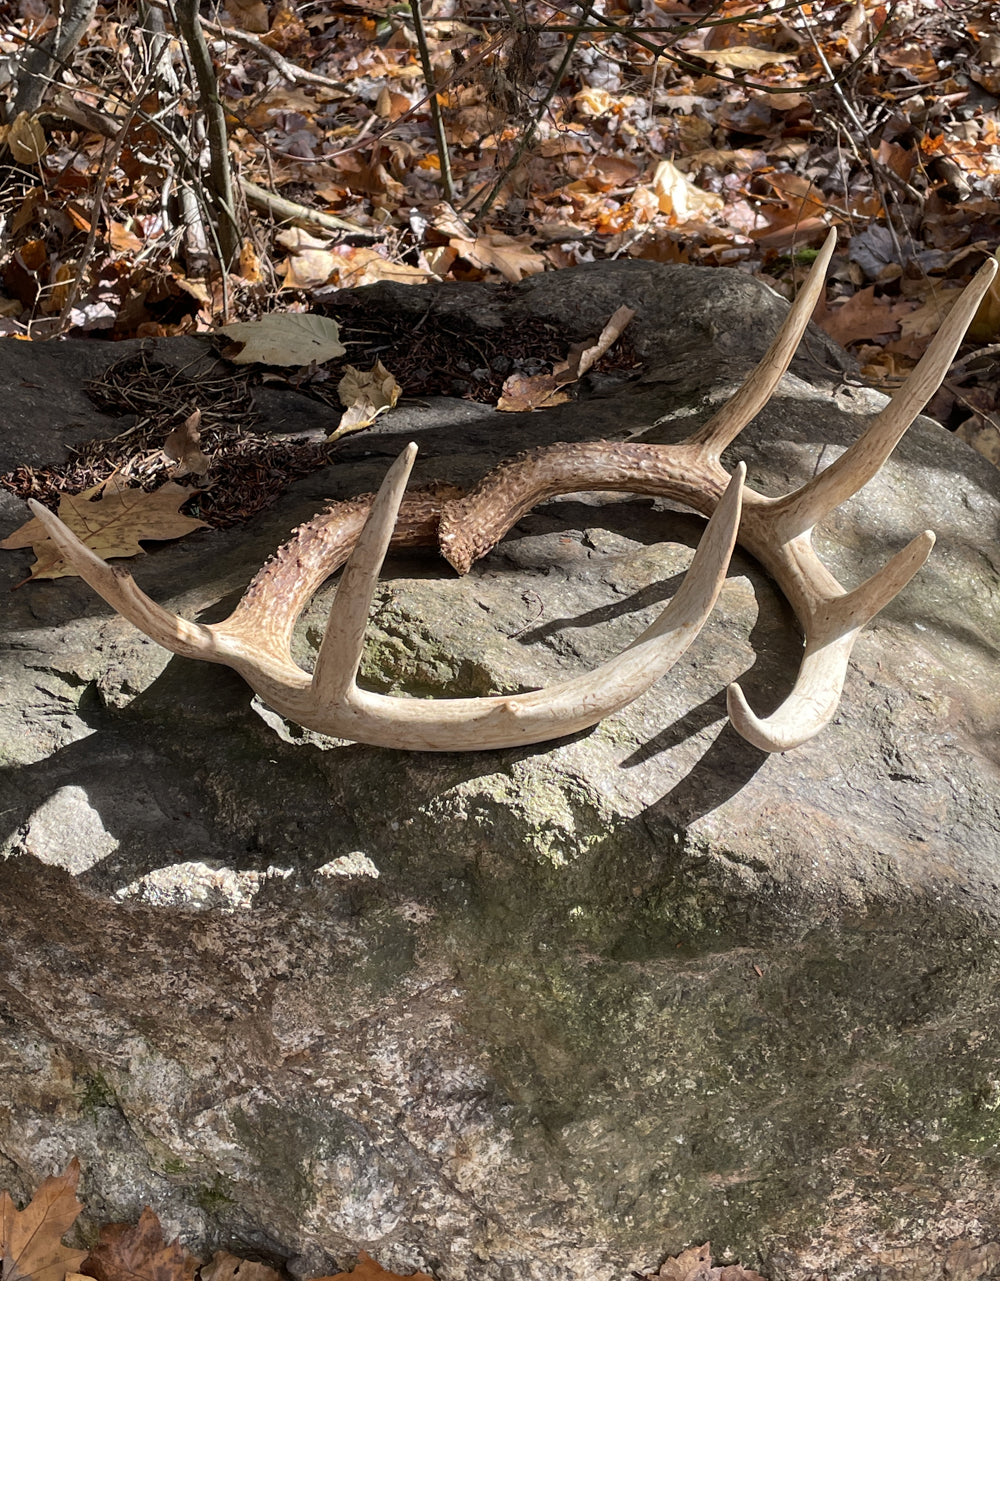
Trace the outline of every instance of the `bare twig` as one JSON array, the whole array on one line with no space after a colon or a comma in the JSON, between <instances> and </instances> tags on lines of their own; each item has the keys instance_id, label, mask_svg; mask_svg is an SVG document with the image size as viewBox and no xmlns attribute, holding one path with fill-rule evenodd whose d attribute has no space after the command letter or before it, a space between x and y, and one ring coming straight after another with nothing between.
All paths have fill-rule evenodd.
<instances>
[{"instance_id":1,"label":"bare twig","mask_svg":"<svg viewBox=\"0 0 1000 1500\"><path fill-rule=\"evenodd\" d=\"M229 42L235 42L248 47L269 63L289 83L311 84L347 97L352 97L351 90L321 74L311 71L291 62L261 40L259 35L224 26L203 18L202 26L209 33Z\"/></svg>"},{"instance_id":2,"label":"bare twig","mask_svg":"<svg viewBox=\"0 0 1000 1500\"><path fill-rule=\"evenodd\" d=\"M241 188L248 204L271 214L276 219L309 224L325 229L366 239L377 238L382 231L355 224L349 220L297 203L249 182L241 182Z\"/></svg>"},{"instance_id":3,"label":"bare twig","mask_svg":"<svg viewBox=\"0 0 1000 1500\"><path fill-rule=\"evenodd\" d=\"M178 104L184 92L170 54L170 38L163 9L147 0L140 0L139 9L140 35L145 45L155 84L162 97L169 99L170 123L175 130L180 126ZM210 264L209 244L197 193L198 172L194 169L186 173L181 170L176 181L176 205L184 251L185 264L189 274L195 277L205 276ZM172 167L161 187L161 199L164 223L169 223L174 205L171 184L175 174ZM185 165L183 156L174 149L174 156L181 169Z\"/></svg>"},{"instance_id":4,"label":"bare twig","mask_svg":"<svg viewBox=\"0 0 1000 1500\"><path fill-rule=\"evenodd\" d=\"M421 10L421 0L410 0L410 7L424 79L428 92L430 111L437 144L442 193L446 201L452 202L454 198L454 189L448 143Z\"/></svg>"},{"instance_id":5,"label":"bare twig","mask_svg":"<svg viewBox=\"0 0 1000 1500\"><path fill-rule=\"evenodd\" d=\"M177 22L187 46L198 85L201 106L207 125L210 160L209 178L211 183L215 221L214 226L220 250L220 259L224 271L233 264L239 253L241 238L235 207L230 166L228 135L215 71L202 28L197 0L176 0Z\"/></svg>"},{"instance_id":6,"label":"bare twig","mask_svg":"<svg viewBox=\"0 0 1000 1500\"><path fill-rule=\"evenodd\" d=\"M892 240L897 263L904 264L905 257L882 186L880 170L869 141L869 132L847 95L841 80L834 71L801 4L798 8L801 22L830 85L831 90L857 134L857 141L851 141L856 150L864 152L874 187L881 200L887 228Z\"/></svg>"},{"instance_id":7,"label":"bare twig","mask_svg":"<svg viewBox=\"0 0 1000 1500\"><path fill-rule=\"evenodd\" d=\"M351 90L321 74L311 71L291 62L263 41L259 35L231 27L227 27L203 17L200 24L205 31L225 41L248 47L269 63L286 82L316 85L351 98ZM161 10L169 10L168 0L148 0L149 4Z\"/></svg>"}]
</instances>

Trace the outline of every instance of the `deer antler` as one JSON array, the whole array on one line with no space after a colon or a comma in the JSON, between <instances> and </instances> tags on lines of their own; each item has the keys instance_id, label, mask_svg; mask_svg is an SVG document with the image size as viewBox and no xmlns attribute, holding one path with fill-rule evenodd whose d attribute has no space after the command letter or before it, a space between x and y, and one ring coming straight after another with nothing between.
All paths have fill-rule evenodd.
<instances>
[{"instance_id":1,"label":"deer antler","mask_svg":"<svg viewBox=\"0 0 1000 1500\"><path fill-rule=\"evenodd\" d=\"M811 529L874 477L942 381L983 296L997 272L997 262L990 257L957 300L920 362L865 434L822 473L789 495L773 499L746 488L738 542L764 565L792 605L805 633L805 649L797 680L787 699L765 720L754 715L737 683L728 689L727 707L734 726L744 738L769 753L793 748L816 734L834 715L842 693L849 657L859 631L901 590L930 554L935 538L930 530L919 535L864 584L847 594L812 549ZM708 517L714 513L729 479L720 462L722 453L764 406L791 362L821 292L837 235L832 230L780 331L758 367L733 397L688 441L671 445L604 443L553 446L516 458L494 470L465 498L445 504L440 527L441 551L461 574L533 506L555 495L596 489L636 492L670 498Z\"/></svg>"},{"instance_id":2,"label":"deer antler","mask_svg":"<svg viewBox=\"0 0 1000 1500\"><path fill-rule=\"evenodd\" d=\"M153 603L124 572L102 561L46 508L30 503L67 559L108 603L167 650L233 666L271 707L299 724L332 736L404 749L463 750L524 745L574 733L627 705L668 669L696 636L718 597L736 535L779 584L803 626L806 647L797 680L787 700L766 720L755 716L736 683L728 691L729 716L742 736L767 752L793 748L819 731L836 712L856 634L914 575L933 547L933 532L922 533L865 583L848 594L819 560L811 544L811 528L875 475L942 380L998 265L990 258L956 302L919 365L865 434L824 472L790 495L774 499L743 488L743 464L730 479L720 455L767 402L794 357L822 288L837 236L833 230L770 349L742 387L690 440L672 445L603 442L545 447L500 465L463 499L443 485L402 497L417 449L412 443L392 466L375 501L339 505L309 522L261 569L231 617L217 625L195 625ZM367 693L355 682L372 594L387 547L431 546L436 541L458 572L465 573L528 509L555 495L590 490L636 492L673 499L710 518L690 569L673 601L650 629L610 663L555 687L506 697L428 702ZM294 623L316 588L347 560L312 678L296 666L289 650Z\"/></svg>"},{"instance_id":3,"label":"deer antler","mask_svg":"<svg viewBox=\"0 0 1000 1500\"><path fill-rule=\"evenodd\" d=\"M194 625L154 604L127 574L100 559L45 507L29 502L69 562L108 603L158 643L179 654L221 663L235 668L271 708L300 725L333 736L394 748L450 751L520 746L576 733L624 707L665 673L694 639L713 608L726 574L739 526L744 466L739 465L702 537L688 573L670 604L650 627L609 663L551 688L502 697L425 701L369 693L356 682L373 591L400 512L403 492L418 449L412 442L392 465L373 504L338 507L306 524L257 576L234 613L219 625ZM346 559L312 678L295 664L289 651L294 623L313 592ZM425 498L410 505L396 540L407 546L433 543L441 506Z\"/></svg>"}]
</instances>

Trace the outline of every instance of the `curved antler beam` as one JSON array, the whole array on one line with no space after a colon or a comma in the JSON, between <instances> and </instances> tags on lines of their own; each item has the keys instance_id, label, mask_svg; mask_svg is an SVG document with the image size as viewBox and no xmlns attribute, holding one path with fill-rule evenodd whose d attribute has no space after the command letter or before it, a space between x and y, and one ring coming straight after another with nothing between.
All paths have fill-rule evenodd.
<instances>
[{"instance_id":1,"label":"curved antler beam","mask_svg":"<svg viewBox=\"0 0 1000 1500\"><path fill-rule=\"evenodd\" d=\"M81 574L112 606L166 648L233 666L271 708L303 726L334 737L395 748L446 751L515 747L565 736L588 728L631 702L664 674L695 639L718 598L738 533L745 468L739 464L702 536L692 563L675 597L650 628L611 661L555 687L501 697L426 701L369 693L356 682L373 593L397 520L416 449L412 443L394 463L367 514L354 506L349 517L331 515L309 535L310 548L300 534L265 571L265 584L283 576L288 584L283 612L267 613L268 588L252 586L234 614L217 626L195 626L155 604L125 574L101 561L43 506L32 506L52 537ZM294 619L316 587L349 549L350 557L337 590L312 678L295 665L288 650ZM426 499L407 518L410 530L426 526Z\"/></svg>"}]
</instances>

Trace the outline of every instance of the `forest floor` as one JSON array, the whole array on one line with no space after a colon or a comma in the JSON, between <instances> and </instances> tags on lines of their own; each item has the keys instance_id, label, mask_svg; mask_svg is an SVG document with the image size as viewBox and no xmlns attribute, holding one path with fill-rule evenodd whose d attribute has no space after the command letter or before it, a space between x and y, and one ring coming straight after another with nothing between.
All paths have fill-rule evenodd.
<instances>
[{"instance_id":1,"label":"forest floor","mask_svg":"<svg viewBox=\"0 0 1000 1500\"><path fill-rule=\"evenodd\" d=\"M320 310L345 290L386 279L414 282L518 278L587 261L623 257L744 268L790 293L832 225L840 243L817 322L856 356L865 379L890 391L912 370L956 296L1000 238L998 95L1000 91L1000 30L996 7L978 0L858 0L852 4L601 0L561 9L545 0L425 0L426 61L422 63L410 5L393 0L277 5L234 0L207 25L237 179L243 247L232 274L214 277L191 222L178 223L178 192L192 186L204 202L205 137L189 58L167 21L168 52L156 63L153 30L135 24L135 7L103 5L53 104L8 128L0 198L6 222L0 254L0 335L130 338L208 330L270 310ZM931 405L930 414L999 458L994 340L1000 338L1000 296L987 295L967 347ZM13 69L29 40L43 38L55 17L45 0L0 5L0 64ZM455 392L483 400L484 393L457 368L448 372ZM311 218L294 221L264 193L299 205ZM436 84L441 130L433 121L426 77Z\"/></svg>"}]
</instances>

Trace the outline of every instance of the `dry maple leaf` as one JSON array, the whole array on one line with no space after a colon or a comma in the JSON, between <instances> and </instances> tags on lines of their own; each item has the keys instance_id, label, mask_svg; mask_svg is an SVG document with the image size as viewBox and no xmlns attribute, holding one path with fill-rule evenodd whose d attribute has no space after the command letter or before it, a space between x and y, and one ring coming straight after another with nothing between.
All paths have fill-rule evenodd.
<instances>
[{"instance_id":1,"label":"dry maple leaf","mask_svg":"<svg viewBox=\"0 0 1000 1500\"><path fill-rule=\"evenodd\" d=\"M605 354L634 316L634 310L624 305L617 309L595 341L585 341L572 347L566 360L562 362L548 375L533 376L513 375L506 380L498 404L498 411L528 411L559 404L570 399L560 388L579 379Z\"/></svg>"},{"instance_id":2,"label":"dry maple leaf","mask_svg":"<svg viewBox=\"0 0 1000 1500\"><path fill-rule=\"evenodd\" d=\"M208 524L193 517L179 514L179 507L194 493L194 489L170 482L151 492L122 487L112 480L74 495L62 495L56 514L66 525L101 558L130 557L144 552L139 539L164 540L181 537ZM33 546L37 560L28 575L31 580L76 576L76 569L64 560L58 546L50 539L42 521L34 518L0 542L0 547L11 549Z\"/></svg>"},{"instance_id":3,"label":"dry maple leaf","mask_svg":"<svg viewBox=\"0 0 1000 1500\"><path fill-rule=\"evenodd\" d=\"M178 1239L166 1245L158 1217L149 1206L142 1211L138 1225L114 1224L103 1226L97 1245L87 1258L83 1267L85 1273L100 1281L193 1281L200 1263L180 1245Z\"/></svg>"},{"instance_id":4,"label":"dry maple leaf","mask_svg":"<svg viewBox=\"0 0 1000 1500\"><path fill-rule=\"evenodd\" d=\"M63 1281L71 1278L82 1279L77 1275L87 1252L69 1249L60 1242L84 1207L75 1196L80 1170L79 1162L75 1157L64 1174L47 1178L41 1185L26 1208L18 1211L8 1193L0 1193L0 1281Z\"/></svg>"},{"instance_id":5,"label":"dry maple leaf","mask_svg":"<svg viewBox=\"0 0 1000 1500\"><path fill-rule=\"evenodd\" d=\"M472 240L456 239L453 243L459 254L477 268L483 270L495 270L511 283L517 283L526 276L537 274L548 269L544 256L534 250L528 241L515 239L504 234L493 232L486 235L481 235Z\"/></svg>"},{"instance_id":6,"label":"dry maple leaf","mask_svg":"<svg viewBox=\"0 0 1000 1500\"><path fill-rule=\"evenodd\" d=\"M319 1281L382 1281L403 1282L432 1281L433 1278L417 1271L409 1276L401 1276L387 1270L377 1263L370 1255L362 1251L359 1255L356 1263L352 1270L325 1277L313 1278Z\"/></svg>"},{"instance_id":7,"label":"dry maple leaf","mask_svg":"<svg viewBox=\"0 0 1000 1500\"><path fill-rule=\"evenodd\" d=\"M898 331L902 313L911 311L912 305L908 303L895 306L883 299L875 300L875 286L869 285L832 310L815 319L826 333L845 348L854 343Z\"/></svg>"},{"instance_id":8,"label":"dry maple leaf","mask_svg":"<svg viewBox=\"0 0 1000 1500\"><path fill-rule=\"evenodd\" d=\"M739 1264L726 1266L713 1266L710 1241L700 1246L689 1248L677 1256L668 1258L661 1266L657 1275L646 1278L650 1280L679 1281L763 1281L763 1277Z\"/></svg>"},{"instance_id":9,"label":"dry maple leaf","mask_svg":"<svg viewBox=\"0 0 1000 1500\"><path fill-rule=\"evenodd\" d=\"M260 1281L282 1281L280 1273L270 1265L248 1259L242 1259L232 1253L220 1250L215 1253L209 1263L201 1268L199 1275L201 1281L237 1282Z\"/></svg>"}]
</instances>

